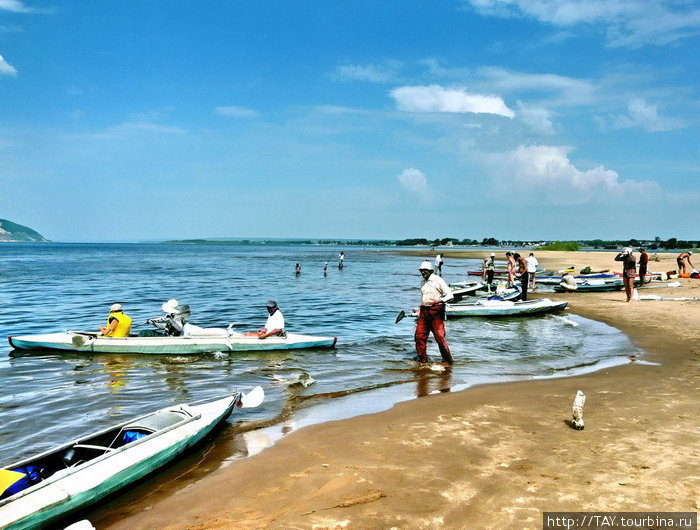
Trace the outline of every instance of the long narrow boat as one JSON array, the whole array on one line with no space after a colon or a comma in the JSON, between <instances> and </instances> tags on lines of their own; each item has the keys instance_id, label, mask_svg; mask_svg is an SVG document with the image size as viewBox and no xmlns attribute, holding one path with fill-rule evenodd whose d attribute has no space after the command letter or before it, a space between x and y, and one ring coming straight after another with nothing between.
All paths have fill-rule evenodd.
<instances>
[{"instance_id":1,"label":"long narrow boat","mask_svg":"<svg viewBox=\"0 0 700 530\"><path fill-rule=\"evenodd\" d=\"M485 286L482 282L476 281L472 282L466 281L465 282L461 282L449 284L449 286L455 298L461 298L465 296L470 296L475 294L479 290L485 288Z\"/></svg>"},{"instance_id":2,"label":"long narrow boat","mask_svg":"<svg viewBox=\"0 0 700 530\"><path fill-rule=\"evenodd\" d=\"M526 316L564 310L567 306L567 301L555 302L549 299L538 299L538 300L516 301L518 302L499 300L480 300L472 304L448 304L446 308L447 317L450 319L457 317L493 317Z\"/></svg>"},{"instance_id":3,"label":"long narrow boat","mask_svg":"<svg viewBox=\"0 0 700 530\"><path fill-rule=\"evenodd\" d=\"M595 274L587 274L575 275L574 277L577 281L581 280L600 279L614 279L618 277L613 273L597 273ZM550 275L546 276L537 276L534 282L542 284L555 285L560 283L562 279L562 275Z\"/></svg>"},{"instance_id":4,"label":"long narrow boat","mask_svg":"<svg viewBox=\"0 0 700 530\"><path fill-rule=\"evenodd\" d=\"M248 408L258 406L264 400L264 392L259 386L246 395L237 392L225 398L199 405L182 405L171 406L66 443L36 456L16 462L0 470L6 485L13 472L22 479L11 483L0 498L0 524L3 528L22 529L46 526L119 490L170 462L203 439L228 417L236 405Z\"/></svg>"},{"instance_id":5,"label":"long narrow boat","mask_svg":"<svg viewBox=\"0 0 700 530\"><path fill-rule=\"evenodd\" d=\"M558 284L554 286L554 292L605 292L618 291L624 288L624 284L622 278L616 277L611 279L595 279L577 280L577 288L574 290L567 289Z\"/></svg>"},{"instance_id":6,"label":"long narrow boat","mask_svg":"<svg viewBox=\"0 0 700 530\"><path fill-rule=\"evenodd\" d=\"M261 340L256 336L248 336L238 333L205 334L174 337L170 336L150 337L129 336L120 338L114 337L105 337L92 332L67 331L63 333L11 336L7 338L10 344L15 350L55 350L77 352L136 354L175 354L179 355L196 354L220 351L225 352L238 352L284 350L308 348L333 348L338 338L305 335L289 333L284 336L272 336Z\"/></svg>"}]
</instances>

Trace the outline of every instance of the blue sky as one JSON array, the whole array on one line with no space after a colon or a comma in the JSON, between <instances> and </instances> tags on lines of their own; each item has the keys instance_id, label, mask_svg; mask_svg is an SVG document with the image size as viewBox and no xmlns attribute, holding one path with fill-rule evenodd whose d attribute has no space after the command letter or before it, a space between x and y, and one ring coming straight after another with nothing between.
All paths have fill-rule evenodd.
<instances>
[{"instance_id":1,"label":"blue sky","mask_svg":"<svg viewBox=\"0 0 700 530\"><path fill-rule=\"evenodd\" d=\"M700 77L700 4L683 0L622 0L266 1L146 1L0 0L0 217L33 227L49 239L61 241L143 240L165 238L248 237L381 238L430 237L544 239L659 237L700 238Z\"/></svg>"}]
</instances>

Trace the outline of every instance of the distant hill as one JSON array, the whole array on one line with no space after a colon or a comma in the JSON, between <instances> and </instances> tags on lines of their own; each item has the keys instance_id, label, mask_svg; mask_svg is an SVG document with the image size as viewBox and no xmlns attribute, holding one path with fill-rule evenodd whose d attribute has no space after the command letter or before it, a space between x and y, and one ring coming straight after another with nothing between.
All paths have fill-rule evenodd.
<instances>
[{"instance_id":1,"label":"distant hill","mask_svg":"<svg viewBox=\"0 0 700 530\"><path fill-rule=\"evenodd\" d=\"M0 219L0 242L48 242L42 235L28 227L20 225L4 219Z\"/></svg>"}]
</instances>

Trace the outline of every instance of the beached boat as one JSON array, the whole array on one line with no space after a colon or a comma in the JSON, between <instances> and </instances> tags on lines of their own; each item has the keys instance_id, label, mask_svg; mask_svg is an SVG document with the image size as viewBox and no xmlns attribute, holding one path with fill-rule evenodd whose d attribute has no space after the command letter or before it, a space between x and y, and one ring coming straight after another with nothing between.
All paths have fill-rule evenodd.
<instances>
[{"instance_id":1,"label":"beached boat","mask_svg":"<svg viewBox=\"0 0 700 530\"><path fill-rule=\"evenodd\" d=\"M460 298L466 296L470 296L475 295L477 291L485 288L485 286L482 282L476 281L475 282L465 281L466 282L461 282L449 284L449 286L455 298Z\"/></svg>"},{"instance_id":2,"label":"beached boat","mask_svg":"<svg viewBox=\"0 0 700 530\"><path fill-rule=\"evenodd\" d=\"M264 400L264 392L260 386L246 395L236 392L226 398L198 405L182 405L171 406L74 440L33 457L16 462L0 470L6 488L0 501L0 525L4 528L20 529L46 526L119 490L170 462L208 435L229 416L236 405L248 408L258 406ZM15 474L20 480L12 482Z\"/></svg>"},{"instance_id":3,"label":"beached boat","mask_svg":"<svg viewBox=\"0 0 700 530\"><path fill-rule=\"evenodd\" d=\"M603 292L618 291L624 288L624 284L622 278L616 277L611 279L587 279L581 280L577 279L577 288L574 290L567 289L558 284L553 287L556 292Z\"/></svg>"},{"instance_id":4,"label":"beached boat","mask_svg":"<svg viewBox=\"0 0 700 530\"><path fill-rule=\"evenodd\" d=\"M600 279L614 279L618 277L613 273L596 273L594 274L589 274L575 275L574 277L577 281L581 280ZM562 275L549 275L547 276L537 276L535 280L536 283L548 285L556 285L560 283L562 279Z\"/></svg>"},{"instance_id":5,"label":"beached boat","mask_svg":"<svg viewBox=\"0 0 700 530\"><path fill-rule=\"evenodd\" d=\"M186 355L220 351L225 352L240 352L285 350L309 348L333 348L338 338L305 335L289 333L284 336L272 336L261 340L256 336L248 336L238 333L228 333L224 330L220 333L206 334L206 328L204 333L190 336L124 337L105 337L92 332L67 331L63 333L11 336L7 338L10 344L15 350L53 350L97 353L148 354L152 355L165 354Z\"/></svg>"},{"instance_id":6,"label":"beached boat","mask_svg":"<svg viewBox=\"0 0 700 530\"><path fill-rule=\"evenodd\" d=\"M446 312L448 319L459 317L492 317L525 316L546 313L563 310L567 307L567 302L556 302L549 299L540 299L536 300L519 301L491 300L480 300L472 304L448 304L446 308Z\"/></svg>"}]
</instances>

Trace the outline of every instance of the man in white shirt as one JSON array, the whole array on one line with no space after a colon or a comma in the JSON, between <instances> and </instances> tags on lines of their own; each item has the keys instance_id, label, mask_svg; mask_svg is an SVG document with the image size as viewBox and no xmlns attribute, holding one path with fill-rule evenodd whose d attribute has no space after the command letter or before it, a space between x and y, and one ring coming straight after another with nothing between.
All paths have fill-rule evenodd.
<instances>
[{"instance_id":1,"label":"man in white shirt","mask_svg":"<svg viewBox=\"0 0 700 530\"><path fill-rule=\"evenodd\" d=\"M252 336L257 335L259 339L264 339L270 336L280 335L284 333L284 318L275 300L268 300L266 307L269 314L268 318L264 327L256 332L248 332L244 334L247 336Z\"/></svg>"},{"instance_id":2,"label":"man in white shirt","mask_svg":"<svg viewBox=\"0 0 700 530\"><path fill-rule=\"evenodd\" d=\"M538 260L535 258L533 253L531 252L526 260L527 264L527 271L529 275L529 280L530 288L533 289L535 288L535 275L537 268L538 264Z\"/></svg>"},{"instance_id":3,"label":"man in white shirt","mask_svg":"<svg viewBox=\"0 0 700 530\"><path fill-rule=\"evenodd\" d=\"M442 276L442 271L443 259L442 254L437 254L435 258L435 268L438 269L434 272L440 276Z\"/></svg>"},{"instance_id":4,"label":"man in white shirt","mask_svg":"<svg viewBox=\"0 0 700 530\"><path fill-rule=\"evenodd\" d=\"M455 298L446 282L439 276L434 273L433 265L427 260L420 264L419 270L423 278L421 285L421 301L417 321L415 340L417 354L416 361L423 363L428 362L427 351L427 340L431 331L438 345L443 362L451 365L453 361L445 336L444 322L445 318L445 303Z\"/></svg>"}]
</instances>

